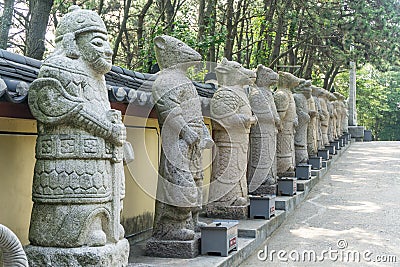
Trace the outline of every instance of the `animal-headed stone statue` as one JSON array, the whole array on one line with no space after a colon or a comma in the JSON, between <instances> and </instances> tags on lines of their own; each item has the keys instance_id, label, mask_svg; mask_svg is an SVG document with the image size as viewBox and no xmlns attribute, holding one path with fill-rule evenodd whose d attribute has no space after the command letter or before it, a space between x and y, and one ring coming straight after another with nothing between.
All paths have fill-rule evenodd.
<instances>
[{"instance_id":1,"label":"animal-headed stone statue","mask_svg":"<svg viewBox=\"0 0 400 267\"><path fill-rule=\"evenodd\" d=\"M317 141L317 146L318 150L322 149L324 148L322 134L321 122L324 118L324 114L322 108L319 96L320 94L319 88L315 86L311 86L312 90L312 96L314 100L316 108L318 113L316 117L316 121Z\"/></svg>"},{"instance_id":2,"label":"animal-headed stone statue","mask_svg":"<svg viewBox=\"0 0 400 267\"><path fill-rule=\"evenodd\" d=\"M69 13L64 16L57 27L55 36L56 46L55 50L42 64L38 77L30 86L29 97L29 105L32 113L38 121L38 136L36 144L36 161L33 180L32 196L33 204L29 234L30 246L26 249L31 265L61 266L65 264L71 266L82 257L98 266L126 266L128 258L129 245L124 236L124 230L120 223L121 202L124 196L123 144L126 138L126 131L121 119L121 113L110 108L104 74L110 71L112 51L107 39L107 30L102 20L95 12L81 9L77 6L72 6ZM86 246L89 250L82 256L77 250L59 249L64 248L73 248Z\"/></svg>"},{"instance_id":3,"label":"animal-headed stone statue","mask_svg":"<svg viewBox=\"0 0 400 267\"><path fill-rule=\"evenodd\" d=\"M295 146L295 162L296 166L302 163L308 163L307 138L307 133L308 125L310 121L309 109L307 100L303 91L310 91L309 85L310 81L306 81L302 83L296 88L296 92L297 93L293 94L296 106L296 111L298 118L298 124L295 128L294 144Z\"/></svg>"},{"instance_id":4,"label":"animal-headed stone statue","mask_svg":"<svg viewBox=\"0 0 400 267\"><path fill-rule=\"evenodd\" d=\"M320 102L322 114L321 119L321 123L322 141L324 146L329 145L328 131L329 125L330 116L327 102L328 100L329 102L328 97L329 92L326 90L322 88L317 87L318 93L319 91L318 97Z\"/></svg>"},{"instance_id":5,"label":"animal-headed stone statue","mask_svg":"<svg viewBox=\"0 0 400 267\"><path fill-rule=\"evenodd\" d=\"M181 241L192 241L198 239L195 233L200 231L201 224L198 220L198 214L202 207L202 186L203 180L202 157L202 150L211 147L213 143L207 128L203 121L200 99L192 82L187 76L187 69L202 59L200 54L181 41L170 36L163 35L155 38L154 43L156 58L161 70L157 75L153 85L153 96L158 115L158 120L161 131L162 147L159 168L155 217L153 232L153 239L147 243L147 254L156 256L179 257L188 257L183 254L188 253L189 257L197 255L198 251L178 251L175 246L164 249L163 241L176 241L176 243L167 243L172 245L177 244Z\"/></svg>"},{"instance_id":6,"label":"animal-headed stone statue","mask_svg":"<svg viewBox=\"0 0 400 267\"><path fill-rule=\"evenodd\" d=\"M294 136L295 127L298 125L298 118L297 118L295 102L292 93L292 92L300 83L302 80L291 74L286 72L278 72L279 76L278 87L274 95L274 101L281 120L282 126L278 133L277 140L277 172L279 177L287 176L294 177L295 159Z\"/></svg>"},{"instance_id":7,"label":"animal-headed stone statue","mask_svg":"<svg viewBox=\"0 0 400 267\"><path fill-rule=\"evenodd\" d=\"M209 203L207 207L207 216L214 217L234 218L238 219L247 217L248 194L246 174L247 166L247 157L250 127L256 122L256 118L252 114L250 104L245 90L245 86L253 85L256 75L253 71L246 69L236 62L227 60L225 57L215 69L219 86L210 103L210 110L213 128L213 136L217 149L215 158L213 162L212 174L209 192Z\"/></svg>"},{"instance_id":8,"label":"animal-headed stone statue","mask_svg":"<svg viewBox=\"0 0 400 267\"><path fill-rule=\"evenodd\" d=\"M281 122L275 106L272 92L269 88L278 83L279 75L269 68L262 65L258 65L257 70L256 86L252 86L249 96L250 104L253 112L257 117L258 122L251 127L250 136L250 146L247 179L249 192L253 194L276 194L277 173L276 172L276 147L277 129L281 127Z\"/></svg>"}]
</instances>

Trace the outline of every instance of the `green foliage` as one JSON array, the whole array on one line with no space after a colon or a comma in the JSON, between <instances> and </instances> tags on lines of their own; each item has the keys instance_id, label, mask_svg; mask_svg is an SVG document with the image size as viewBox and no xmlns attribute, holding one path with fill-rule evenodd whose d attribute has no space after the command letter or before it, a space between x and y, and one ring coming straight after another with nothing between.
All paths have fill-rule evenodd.
<instances>
[{"instance_id":1,"label":"green foliage","mask_svg":"<svg viewBox=\"0 0 400 267\"><path fill-rule=\"evenodd\" d=\"M400 112L397 106L400 101L400 70L385 72L381 72L368 63L357 72L357 77L356 84L357 90L356 103L358 124L364 126L372 131L377 140L400 140ZM341 93L348 97L348 90L349 72L344 72L337 76L335 83L335 89Z\"/></svg>"}]
</instances>

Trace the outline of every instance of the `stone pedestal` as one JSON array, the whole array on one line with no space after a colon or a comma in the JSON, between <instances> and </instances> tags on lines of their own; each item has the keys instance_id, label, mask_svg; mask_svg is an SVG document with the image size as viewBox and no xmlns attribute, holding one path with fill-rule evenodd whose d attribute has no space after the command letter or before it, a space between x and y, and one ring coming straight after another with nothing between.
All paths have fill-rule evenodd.
<instances>
[{"instance_id":1,"label":"stone pedestal","mask_svg":"<svg viewBox=\"0 0 400 267\"><path fill-rule=\"evenodd\" d=\"M329 153L329 155L335 155L336 153L336 149L334 145L329 145L324 147L327 149L328 149Z\"/></svg>"},{"instance_id":2,"label":"stone pedestal","mask_svg":"<svg viewBox=\"0 0 400 267\"><path fill-rule=\"evenodd\" d=\"M372 135L372 131L370 130L365 130L364 133L364 137L363 141L369 142L373 140Z\"/></svg>"},{"instance_id":3,"label":"stone pedestal","mask_svg":"<svg viewBox=\"0 0 400 267\"><path fill-rule=\"evenodd\" d=\"M339 141L334 141L329 143L335 147L335 150L340 150L341 149L340 146Z\"/></svg>"},{"instance_id":4,"label":"stone pedestal","mask_svg":"<svg viewBox=\"0 0 400 267\"><path fill-rule=\"evenodd\" d=\"M320 170L322 167L322 157L310 157L309 159L309 163L312 167L313 170Z\"/></svg>"},{"instance_id":5,"label":"stone pedestal","mask_svg":"<svg viewBox=\"0 0 400 267\"><path fill-rule=\"evenodd\" d=\"M61 248L51 247L44 247L29 245L24 248L29 260L29 266L33 267L54 266L83 267L104 267L117 266L115 267L127 266L128 262L129 248L129 243L126 239L122 239L118 243L112 244L108 244L104 246L94 247Z\"/></svg>"},{"instance_id":6,"label":"stone pedestal","mask_svg":"<svg viewBox=\"0 0 400 267\"><path fill-rule=\"evenodd\" d=\"M296 178L300 180L307 180L311 178L311 165L307 164L301 164L296 167Z\"/></svg>"},{"instance_id":7,"label":"stone pedestal","mask_svg":"<svg viewBox=\"0 0 400 267\"><path fill-rule=\"evenodd\" d=\"M250 210L249 217L250 219L259 218L269 219L273 216L275 215L275 200L276 196L275 195L271 195L267 196L265 195L263 196L249 196L250 200Z\"/></svg>"},{"instance_id":8,"label":"stone pedestal","mask_svg":"<svg viewBox=\"0 0 400 267\"><path fill-rule=\"evenodd\" d=\"M238 246L238 221L222 221L220 222L214 222L208 225L201 228L201 254L216 253L226 257L231 250L237 250Z\"/></svg>"},{"instance_id":9,"label":"stone pedestal","mask_svg":"<svg viewBox=\"0 0 400 267\"><path fill-rule=\"evenodd\" d=\"M322 150L318 150L317 156L320 157L322 157L323 160L329 160L329 156L330 154L328 149L320 149Z\"/></svg>"},{"instance_id":10,"label":"stone pedestal","mask_svg":"<svg viewBox=\"0 0 400 267\"><path fill-rule=\"evenodd\" d=\"M200 234L196 234L195 240L182 241L176 240L162 240L154 238L149 239L146 245L146 255L155 257L174 258L193 258L199 255L200 251Z\"/></svg>"},{"instance_id":11,"label":"stone pedestal","mask_svg":"<svg viewBox=\"0 0 400 267\"><path fill-rule=\"evenodd\" d=\"M351 134L351 137L356 139L356 141L363 141L364 136L364 132L365 128L364 126L349 126L349 134Z\"/></svg>"},{"instance_id":12,"label":"stone pedestal","mask_svg":"<svg viewBox=\"0 0 400 267\"><path fill-rule=\"evenodd\" d=\"M282 177L284 178L278 179L278 191L279 195L290 196L292 196L296 194L297 190L297 180L296 178L286 177Z\"/></svg>"},{"instance_id":13,"label":"stone pedestal","mask_svg":"<svg viewBox=\"0 0 400 267\"><path fill-rule=\"evenodd\" d=\"M212 205L213 204L206 206L206 211L207 217L212 218L233 219L235 220L246 219L248 218L248 205L244 206L228 206Z\"/></svg>"}]
</instances>

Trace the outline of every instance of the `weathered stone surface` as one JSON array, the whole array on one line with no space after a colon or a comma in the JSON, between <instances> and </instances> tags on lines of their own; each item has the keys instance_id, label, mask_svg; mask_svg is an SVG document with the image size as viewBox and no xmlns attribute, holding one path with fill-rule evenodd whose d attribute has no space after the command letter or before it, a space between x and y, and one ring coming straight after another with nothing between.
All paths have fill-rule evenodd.
<instances>
[{"instance_id":1,"label":"weathered stone surface","mask_svg":"<svg viewBox=\"0 0 400 267\"><path fill-rule=\"evenodd\" d=\"M154 38L156 57L161 70L158 74L153 86L153 96L158 114L158 119L161 130L162 147L159 171L153 238L149 246L155 247L151 244L159 242L167 248L169 244L173 247L164 249L171 252L169 257L180 257L187 252L177 251L173 254L175 242L186 241L191 242L196 239L194 231L199 231L198 215L202 205L202 184L203 180L202 159L202 150L211 147L213 143L202 117L200 99L193 84L186 74L188 68L201 59L201 55L179 40L169 36L164 35ZM155 248L148 253L154 252L154 256L160 255Z\"/></svg>"},{"instance_id":2,"label":"weathered stone surface","mask_svg":"<svg viewBox=\"0 0 400 267\"><path fill-rule=\"evenodd\" d=\"M98 262L106 261L107 254L100 251L123 241L124 231L120 223L120 215L124 193L123 147L126 137L126 131L119 111L110 108L104 74L110 70L112 51L107 39L107 33L104 23L94 11L82 10L77 6L72 6L69 13L62 18L56 30L56 49L42 64L38 77L30 86L29 95L29 105L32 113L38 121L38 136L36 146L36 163L34 172L32 194L33 204L29 234L31 257L40 258L40 254L50 262L56 261L60 257L65 266L91 266L89 265L76 265L73 254L79 253L79 248L86 245ZM129 247L120 256L117 266L125 266L127 262ZM83 252L81 262L87 262ZM34 258L28 258L34 263Z\"/></svg>"},{"instance_id":3,"label":"weathered stone surface","mask_svg":"<svg viewBox=\"0 0 400 267\"><path fill-rule=\"evenodd\" d=\"M321 112L320 117L321 126L322 142L323 146L329 145L328 131L329 125L330 116L328 108L328 104L327 104L329 92L326 90L322 88L316 87L312 87L313 91L318 91L318 97L321 108Z\"/></svg>"},{"instance_id":4,"label":"weathered stone surface","mask_svg":"<svg viewBox=\"0 0 400 267\"><path fill-rule=\"evenodd\" d=\"M0 224L0 266L9 266L28 267L28 261L26 255L18 238L11 230L4 225Z\"/></svg>"},{"instance_id":5,"label":"weathered stone surface","mask_svg":"<svg viewBox=\"0 0 400 267\"><path fill-rule=\"evenodd\" d=\"M249 202L248 195L246 174L247 166L247 157L250 127L256 122L256 117L252 115L250 104L245 91L245 86L253 84L257 75L252 71L244 68L238 63L224 58L217 66L215 70L220 87L216 92L213 97L210 104L210 112L212 120L214 140L217 148L212 170L211 180L209 190L209 206L214 206L216 209L226 207L246 206Z\"/></svg>"},{"instance_id":6,"label":"weathered stone surface","mask_svg":"<svg viewBox=\"0 0 400 267\"><path fill-rule=\"evenodd\" d=\"M309 156L313 156L313 155L317 154L318 148L317 137L318 133L317 122L317 118L319 115L315 101L313 96L312 95L311 81L309 81L306 85L307 90L303 90L303 94L304 94L307 100L310 119L307 130L307 149Z\"/></svg>"},{"instance_id":7,"label":"weathered stone surface","mask_svg":"<svg viewBox=\"0 0 400 267\"><path fill-rule=\"evenodd\" d=\"M250 105L253 112L257 117L257 123L252 126L250 132L250 139L249 158L247 174L247 179L249 192L253 194L276 194L277 173L276 172L276 147L277 129L281 127L281 121L276 109L272 93L270 87L278 82L279 75L270 69L260 64L257 68L256 87L252 87L249 96Z\"/></svg>"},{"instance_id":8,"label":"weathered stone surface","mask_svg":"<svg viewBox=\"0 0 400 267\"><path fill-rule=\"evenodd\" d=\"M291 91L300 84L301 80L290 73L284 72L279 72L278 88L274 95L274 99L278 113L281 119L282 127L278 132L277 141L277 172L279 177L288 176L286 175L294 176L295 159L294 136L294 128L298 125L298 121L294 99Z\"/></svg>"},{"instance_id":9,"label":"weathered stone surface","mask_svg":"<svg viewBox=\"0 0 400 267\"><path fill-rule=\"evenodd\" d=\"M34 267L52 266L63 267L108 267L113 266L118 267L125 266L128 261L129 249L129 243L125 238L115 243L109 243L104 246L96 247L61 248L32 246L30 245L24 247L29 259L29 266Z\"/></svg>"},{"instance_id":10,"label":"weathered stone surface","mask_svg":"<svg viewBox=\"0 0 400 267\"><path fill-rule=\"evenodd\" d=\"M248 217L248 212L249 204L245 204L247 205L239 206L231 206L213 205L209 205L206 207L207 217L211 218L232 219L238 220L243 219L247 219Z\"/></svg>"},{"instance_id":11,"label":"weathered stone surface","mask_svg":"<svg viewBox=\"0 0 400 267\"><path fill-rule=\"evenodd\" d=\"M162 240L153 237L149 239L146 245L146 255L155 257L176 258L193 258L199 255L200 251L200 234L196 234L194 238L190 240L185 241L179 240Z\"/></svg>"},{"instance_id":12,"label":"weathered stone surface","mask_svg":"<svg viewBox=\"0 0 400 267\"><path fill-rule=\"evenodd\" d=\"M328 92L328 96L327 107L329 112L330 120L329 118L328 136L329 142L333 142L337 137L336 136L336 130L335 132L336 126L336 121L337 115L336 110L333 103L336 99L336 98L332 93Z\"/></svg>"},{"instance_id":13,"label":"weathered stone surface","mask_svg":"<svg viewBox=\"0 0 400 267\"><path fill-rule=\"evenodd\" d=\"M322 149L324 148L323 144L322 133L321 122L323 118L324 115L319 97L319 91L311 87L312 89L312 93L313 97L316 107L318 113L316 117L316 122L317 142L317 150Z\"/></svg>"},{"instance_id":14,"label":"weathered stone surface","mask_svg":"<svg viewBox=\"0 0 400 267\"><path fill-rule=\"evenodd\" d=\"M296 112L298 119L298 124L295 128L294 144L295 146L295 163L297 167L301 163L307 163L308 159L307 142L307 130L310 119L309 110L307 100L303 92L311 89L303 83L296 89L297 93L293 94L296 106Z\"/></svg>"}]
</instances>

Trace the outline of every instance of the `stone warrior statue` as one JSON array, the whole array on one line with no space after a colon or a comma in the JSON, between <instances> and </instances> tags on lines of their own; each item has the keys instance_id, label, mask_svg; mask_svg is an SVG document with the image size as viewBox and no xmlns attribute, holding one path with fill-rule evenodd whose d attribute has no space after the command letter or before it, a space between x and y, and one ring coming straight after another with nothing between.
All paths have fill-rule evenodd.
<instances>
[{"instance_id":1,"label":"stone warrior statue","mask_svg":"<svg viewBox=\"0 0 400 267\"><path fill-rule=\"evenodd\" d=\"M129 246L128 241L124 238L124 230L120 223L120 215L124 193L123 147L126 137L126 130L121 120L121 113L110 108L104 74L110 71L112 51L107 40L107 30L102 20L95 12L81 9L74 5L58 24L55 35L56 49L44 62L37 78L31 85L29 93L29 105L32 113L38 121L38 136L36 146L36 163L34 172L32 194L33 204L29 234L30 245L26 249L31 266L86 266L84 262L90 262L95 266L126 266L128 262Z\"/></svg>"},{"instance_id":2,"label":"stone warrior statue","mask_svg":"<svg viewBox=\"0 0 400 267\"><path fill-rule=\"evenodd\" d=\"M309 158L307 148L307 130L310 119L308 104L307 100L303 91L309 91L310 89L307 83L310 83L310 81L305 81L296 88L296 92L293 96L295 101L296 107L296 111L298 118L298 124L295 128L294 144L295 146L295 162L296 166L302 163L307 163Z\"/></svg>"},{"instance_id":3,"label":"stone warrior statue","mask_svg":"<svg viewBox=\"0 0 400 267\"><path fill-rule=\"evenodd\" d=\"M279 72L278 88L274 95L275 104L282 123L282 127L277 136L277 170L278 176L283 177L285 176L294 177L295 161L294 134L294 128L298 125L298 121L294 99L292 93L293 89L300 84L301 80L292 74L285 72Z\"/></svg>"},{"instance_id":4,"label":"stone warrior statue","mask_svg":"<svg viewBox=\"0 0 400 267\"><path fill-rule=\"evenodd\" d=\"M202 157L202 149L211 148L213 144L211 137L203 121L200 99L194 86L186 73L188 68L201 60L200 54L179 40L169 36L164 35L154 38L156 57L161 70L158 75L153 85L153 96L156 106L162 141L162 148L160 161L153 237L147 244L147 254L155 256L176 257L194 257L198 254L198 250L183 249L177 244L184 244L180 241L199 241L194 232L199 232L201 225L198 220L198 214L202 207L202 184L203 180Z\"/></svg>"},{"instance_id":5,"label":"stone warrior statue","mask_svg":"<svg viewBox=\"0 0 400 267\"><path fill-rule=\"evenodd\" d=\"M257 87L252 87L249 97L250 104L253 112L257 117L258 121L251 127L250 136L250 145L247 180L249 192L253 194L276 194L277 173L276 166L276 147L277 129L281 127L281 122L275 106L272 92L269 88L278 82L279 75L269 68L262 65L258 65L256 75L257 73L256 83Z\"/></svg>"},{"instance_id":6,"label":"stone warrior statue","mask_svg":"<svg viewBox=\"0 0 400 267\"><path fill-rule=\"evenodd\" d=\"M209 203L207 207L207 216L231 219L240 219L247 218L248 194L246 174L247 166L247 156L249 140L249 134L251 125L255 123L256 119L252 114L251 108L245 91L245 87L254 84L256 74L252 71L244 68L238 63L234 61L228 61L225 57L215 68L217 79L220 87L215 93L210 103L210 110L213 128L213 135L217 148L216 156L213 162L212 174L210 183L209 194Z\"/></svg>"}]
</instances>

